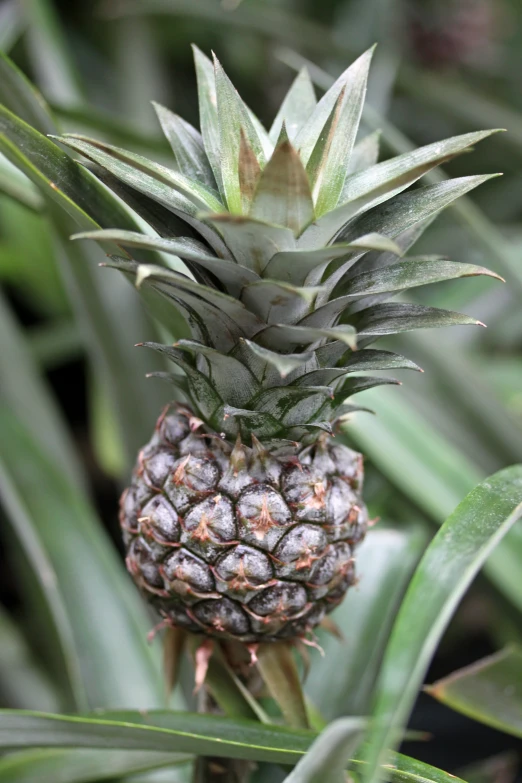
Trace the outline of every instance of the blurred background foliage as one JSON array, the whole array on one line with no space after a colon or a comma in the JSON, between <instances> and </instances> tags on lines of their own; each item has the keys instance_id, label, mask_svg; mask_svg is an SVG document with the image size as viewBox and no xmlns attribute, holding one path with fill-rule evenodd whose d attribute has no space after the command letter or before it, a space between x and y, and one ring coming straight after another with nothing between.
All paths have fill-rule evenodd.
<instances>
[{"instance_id":1,"label":"blurred background foliage","mask_svg":"<svg viewBox=\"0 0 522 783\"><path fill-rule=\"evenodd\" d=\"M417 361L426 372L405 378L404 388L367 391L360 399L378 414L357 414L346 435L367 457L367 497L373 516L381 520L361 559L361 585L337 611L347 645L325 636L326 661L315 656L307 690L328 719L347 711L364 712L391 621L410 574L428 540L461 499L485 476L522 458L522 90L522 8L519 0L200 0L54 0L4 0L0 6L0 46L39 88L52 109L38 129L84 132L169 163L169 153L149 101L158 100L197 125L197 104L190 43L216 51L239 91L264 122L270 122L296 70L308 60L319 91L374 40L378 42L364 122L365 131L381 129L381 159L455 134L488 127L507 128L480 147L480 155L462 156L448 165L448 175L504 172L439 216L416 247L419 253L443 253L457 261L485 265L507 279L506 286L479 279L435 286L416 295L420 301L465 312L487 322L487 329L462 329L389 339L389 346ZM35 622L42 590L49 604L48 586L33 586L26 561L42 563L24 523L40 503L48 506L36 536L57 573L62 553L55 546L66 527L84 556L83 588L123 592L127 603L138 600L115 564L110 585L95 569L101 555L116 564L114 546L119 547L116 504L137 447L146 439L168 391L143 374L153 369L151 359L131 346L155 334L135 295L108 272L96 270L104 255L92 246L67 241L74 229L4 157L0 158L1 401L6 410L24 421L28 432L17 438L11 425L0 426L4 460L21 461L10 477L9 509L18 508L19 529L4 525L0 617L0 705L47 709L66 708L72 698L55 687L60 674L44 624ZM428 676L430 682L509 643L522 643L522 532L519 525L498 549L464 601L446 635ZM451 770L470 764L467 780L511 782L519 769L517 740L475 725L421 694L411 725L432 732L436 739L414 748L417 757ZM95 611L96 603L68 593L65 575L54 609L77 612L79 626ZM33 464L10 446L24 437L38 450ZM141 634L148 622L134 606L141 619L122 623L121 634ZM132 706L133 696L114 687L109 706ZM141 671L143 693L158 687L151 672ZM331 669L346 672L347 680L332 680ZM65 472L69 487L61 486L56 468ZM135 707L140 700L140 681L135 679ZM62 629L78 641L79 629ZM500 754L485 766L476 762Z\"/></svg>"}]
</instances>

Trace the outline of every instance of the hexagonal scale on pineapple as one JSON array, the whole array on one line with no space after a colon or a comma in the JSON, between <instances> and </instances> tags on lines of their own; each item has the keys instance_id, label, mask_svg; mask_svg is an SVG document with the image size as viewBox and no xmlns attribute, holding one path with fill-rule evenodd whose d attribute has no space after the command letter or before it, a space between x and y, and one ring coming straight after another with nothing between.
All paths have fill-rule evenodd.
<instances>
[{"instance_id":1,"label":"hexagonal scale on pineapple","mask_svg":"<svg viewBox=\"0 0 522 783\"><path fill-rule=\"evenodd\" d=\"M161 489L169 475L174 471L176 463L176 454L170 449L163 448L151 453L141 452L139 458L140 469L147 483L154 489Z\"/></svg>"},{"instance_id":2,"label":"hexagonal scale on pineapple","mask_svg":"<svg viewBox=\"0 0 522 783\"><path fill-rule=\"evenodd\" d=\"M143 508L139 519L141 535L149 536L158 541L170 544L179 542L181 532L178 515L172 504L162 495L157 495L150 500Z\"/></svg>"},{"instance_id":3,"label":"hexagonal scale on pineapple","mask_svg":"<svg viewBox=\"0 0 522 783\"><path fill-rule=\"evenodd\" d=\"M185 415L173 412L169 406L165 410L157 425L157 431L161 439L174 446L179 444L180 441L188 435L190 431L189 422L189 418Z\"/></svg>"},{"instance_id":4,"label":"hexagonal scale on pineapple","mask_svg":"<svg viewBox=\"0 0 522 783\"><path fill-rule=\"evenodd\" d=\"M175 552L167 559L162 567L162 573L170 591L178 594L185 602L190 603L214 591L215 587L214 578L208 565L198 557L182 548Z\"/></svg>"},{"instance_id":5,"label":"hexagonal scale on pineapple","mask_svg":"<svg viewBox=\"0 0 522 783\"><path fill-rule=\"evenodd\" d=\"M232 595L243 602L247 602L254 596L258 594L261 587L266 585L273 580L273 568L269 557L255 548L240 544L220 557L214 567L217 590Z\"/></svg>"},{"instance_id":6,"label":"hexagonal scale on pineapple","mask_svg":"<svg viewBox=\"0 0 522 783\"><path fill-rule=\"evenodd\" d=\"M354 564L351 547L345 542L340 542L329 546L320 558L316 561L312 567L307 586L309 596L314 601L322 598L337 588L347 574L354 575Z\"/></svg>"},{"instance_id":7,"label":"hexagonal scale on pineapple","mask_svg":"<svg viewBox=\"0 0 522 783\"><path fill-rule=\"evenodd\" d=\"M139 531L138 517L139 509L139 499L140 491L135 484L132 484L123 491L120 500L120 505L119 520L124 533L129 534L137 534Z\"/></svg>"},{"instance_id":8,"label":"hexagonal scale on pineapple","mask_svg":"<svg viewBox=\"0 0 522 783\"><path fill-rule=\"evenodd\" d=\"M227 461L228 464L224 468L222 476L218 486L219 490L227 493L236 499L244 488L252 484L254 480L248 469L247 462L247 455L239 437Z\"/></svg>"},{"instance_id":9,"label":"hexagonal scale on pineapple","mask_svg":"<svg viewBox=\"0 0 522 783\"><path fill-rule=\"evenodd\" d=\"M127 557L127 565L130 571L139 582L144 589L154 591L163 591L164 585L159 564L160 560L157 553L141 538L136 538L131 543Z\"/></svg>"},{"instance_id":10,"label":"hexagonal scale on pineapple","mask_svg":"<svg viewBox=\"0 0 522 783\"><path fill-rule=\"evenodd\" d=\"M181 541L188 549L205 558L206 561L212 563L223 550L223 546L234 542L236 538L236 528L234 511L231 501L224 495L218 494L204 500L191 508L182 524Z\"/></svg>"},{"instance_id":11,"label":"hexagonal scale on pineapple","mask_svg":"<svg viewBox=\"0 0 522 783\"><path fill-rule=\"evenodd\" d=\"M320 526L311 524L298 524L289 530L283 537L273 552L276 575L283 578L291 578L297 581L308 581L310 576L313 565L328 544L327 534Z\"/></svg>"},{"instance_id":12,"label":"hexagonal scale on pineapple","mask_svg":"<svg viewBox=\"0 0 522 783\"><path fill-rule=\"evenodd\" d=\"M366 507L342 479L334 478L327 494L327 521L326 528L332 541L348 540L352 543L358 542L364 534L368 522Z\"/></svg>"},{"instance_id":13,"label":"hexagonal scale on pineapple","mask_svg":"<svg viewBox=\"0 0 522 783\"><path fill-rule=\"evenodd\" d=\"M248 487L241 495L237 505L237 511L241 538L246 542L270 551L274 547L281 536L284 527L291 524L292 520L290 511L281 495L271 486L261 484Z\"/></svg>"},{"instance_id":14,"label":"hexagonal scale on pineapple","mask_svg":"<svg viewBox=\"0 0 522 783\"><path fill-rule=\"evenodd\" d=\"M200 459L189 454L176 461L173 472L164 485L165 492L179 513L184 514L194 503L203 499L216 488L220 476L220 472L215 461L208 459Z\"/></svg>"},{"instance_id":15,"label":"hexagonal scale on pineapple","mask_svg":"<svg viewBox=\"0 0 522 783\"><path fill-rule=\"evenodd\" d=\"M330 449L330 453L340 476L349 481L353 488L360 492L362 490L363 472L363 462L362 455L341 444L334 444Z\"/></svg>"},{"instance_id":16,"label":"hexagonal scale on pineapple","mask_svg":"<svg viewBox=\"0 0 522 783\"><path fill-rule=\"evenodd\" d=\"M268 587L254 597L248 607L248 611L263 618L287 620L300 613L307 606L308 600L306 589L301 585L279 581L272 586ZM261 631L266 623L258 621ZM255 629L256 625L255 617L250 621Z\"/></svg>"},{"instance_id":17,"label":"hexagonal scale on pineapple","mask_svg":"<svg viewBox=\"0 0 522 783\"><path fill-rule=\"evenodd\" d=\"M237 636L243 636L249 633L250 627L247 616L238 604L227 598L221 598L201 601L194 606L192 610L193 615L202 625L207 627L216 635L226 635L231 634Z\"/></svg>"},{"instance_id":18,"label":"hexagonal scale on pineapple","mask_svg":"<svg viewBox=\"0 0 522 783\"><path fill-rule=\"evenodd\" d=\"M327 488L326 483L326 478L319 473L299 464L286 470L282 478L282 489L285 498L292 508L297 520L317 522L323 522L327 517L326 500L325 500Z\"/></svg>"},{"instance_id":19,"label":"hexagonal scale on pineapple","mask_svg":"<svg viewBox=\"0 0 522 783\"><path fill-rule=\"evenodd\" d=\"M298 637L307 644L318 648L321 653L322 651L315 640L313 642L314 636L311 641L307 641L305 637L321 622L327 612L327 606L324 602L320 602L311 606L309 610L299 618L289 623L280 634L281 638L291 638Z\"/></svg>"}]
</instances>

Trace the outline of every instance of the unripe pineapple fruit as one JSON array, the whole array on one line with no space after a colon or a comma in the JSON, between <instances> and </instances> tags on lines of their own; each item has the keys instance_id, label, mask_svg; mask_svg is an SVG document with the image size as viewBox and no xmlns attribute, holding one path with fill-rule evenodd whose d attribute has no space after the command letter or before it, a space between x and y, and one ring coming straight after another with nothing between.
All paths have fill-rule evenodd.
<instances>
[{"instance_id":1,"label":"unripe pineapple fruit","mask_svg":"<svg viewBox=\"0 0 522 783\"><path fill-rule=\"evenodd\" d=\"M268 641L304 635L338 604L354 580L353 549L366 532L367 514L361 499L362 463L360 455L322 435L309 447L286 445L268 452L254 436L252 448L238 442L233 446L210 431L184 406L174 405L162 414L152 440L140 455L131 487L124 493L121 505L121 523L128 552L127 565L136 582L165 618L190 631L236 638L244 642Z\"/></svg>"},{"instance_id":2,"label":"unripe pineapple fruit","mask_svg":"<svg viewBox=\"0 0 522 783\"><path fill-rule=\"evenodd\" d=\"M131 485L122 497L121 518L129 571L140 589L166 621L198 633L252 643L307 636L355 581L354 551L366 532L367 514L362 498L362 459L333 436L356 409L350 396L371 386L398 381L367 374L373 370L418 369L412 361L389 351L368 348L379 337L418 328L478 323L469 316L416 304L386 302L396 294L426 283L488 273L484 268L436 257L403 257L429 222L441 209L489 177L467 177L407 191L424 174L487 136L490 131L465 134L378 164L378 136L358 135L372 51L363 54L318 102L306 70L297 76L268 133L238 95L217 60L214 64L196 49L201 133L175 114L157 105L158 117L175 155L171 169L102 142L69 135L60 140L89 159L89 168L147 222L157 235L111 229L77 235L128 248L128 257L112 256L108 263L134 282L150 309L176 342L146 344L175 365L174 373L158 373L176 386L179 398L161 415L151 440L139 456Z\"/></svg>"}]
</instances>

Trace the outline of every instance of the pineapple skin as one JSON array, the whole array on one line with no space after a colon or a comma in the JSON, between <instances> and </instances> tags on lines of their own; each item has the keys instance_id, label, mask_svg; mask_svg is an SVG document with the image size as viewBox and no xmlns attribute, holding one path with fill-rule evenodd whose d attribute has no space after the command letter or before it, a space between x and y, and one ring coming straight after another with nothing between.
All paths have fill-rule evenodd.
<instances>
[{"instance_id":1,"label":"pineapple skin","mask_svg":"<svg viewBox=\"0 0 522 783\"><path fill-rule=\"evenodd\" d=\"M186 407L174 402L161 415L151 440L140 453L129 488L121 495L120 514L128 569L138 587L167 623L204 635L250 643L305 638L342 599L355 580L354 549L364 537L368 524L367 511L361 497L363 474L361 455L323 435L311 446L282 447L268 452L254 437L252 447L243 446L238 439L234 448L219 434L211 431Z\"/></svg>"}]
</instances>

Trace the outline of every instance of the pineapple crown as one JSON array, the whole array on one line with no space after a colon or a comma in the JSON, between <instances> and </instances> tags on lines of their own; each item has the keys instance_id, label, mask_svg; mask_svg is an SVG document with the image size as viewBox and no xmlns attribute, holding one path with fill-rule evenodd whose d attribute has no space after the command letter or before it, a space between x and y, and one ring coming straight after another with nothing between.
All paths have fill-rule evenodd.
<instances>
[{"instance_id":1,"label":"pineapple crown","mask_svg":"<svg viewBox=\"0 0 522 783\"><path fill-rule=\"evenodd\" d=\"M87 167L139 214L160 236L110 229L75 235L129 248L127 258L112 255L108 264L132 279L160 323L178 340L173 344L146 343L173 362L177 371L164 375L182 391L208 425L228 438L313 441L323 431L331 432L332 424L357 409L349 400L356 392L396 380L368 375L367 371L401 368L418 369L413 362L392 352L367 348L379 337L418 328L480 323L466 315L416 304L386 302L396 294L416 286L470 275L493 274L484 268L435 256L404 257L434 216L453 201L490 177L471 176L406 190L432 168L455 157L494 131L475 132L454 137L378 163L378 133L357 140L373 49L366 52L349 67L318 102L307 70L298 73L268 133L242 100L216 58L213 63L195 47L201 133L176 114L157 104L154 108L174 154L174 165L169 168L103 142L71 134L58 140L87 158Z\"/></svg>"}]
</instances>

